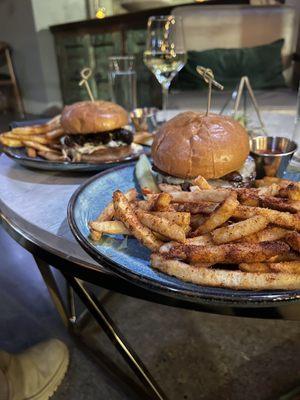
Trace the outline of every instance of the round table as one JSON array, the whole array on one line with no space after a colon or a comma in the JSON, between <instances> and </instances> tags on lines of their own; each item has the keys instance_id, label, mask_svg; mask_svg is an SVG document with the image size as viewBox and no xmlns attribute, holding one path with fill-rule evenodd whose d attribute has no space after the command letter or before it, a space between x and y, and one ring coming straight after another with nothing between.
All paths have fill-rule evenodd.
<instances>
[{"instance_id":1,"label":"round table","mask_svg":"<svg viewBox=\"0 0 300 400\"><path fill-rule=\"evenodd\" d=\"M299 307L297 301L288 305L278 304L271 308L239 307L235 304L229 303L216 304L208 301L195 301L191 298L178 299L174 293L160 294L155 291L141 288L107 271L93 260L78 244L70 231L67 220L67 206L72 193L92 174L50 172L26 169L18 165L3 154L0 158L0 221L9 234L21 245L32 253L47 285L50 294L65 324L73 329L79 327L81 319L75 312L73 293L74 289L87 308L104 330L110 339L146 387L151 399L165 399L165 396L132 348L126 341L94 294L87 289L83 281L92 283L104 288L131 296L165 304L221 314L265 318L278 318L299 319ZM67 305L62 297L50 268L50 265L60 270L68 284L68 300Z\"/></svg>"}]
</instances>

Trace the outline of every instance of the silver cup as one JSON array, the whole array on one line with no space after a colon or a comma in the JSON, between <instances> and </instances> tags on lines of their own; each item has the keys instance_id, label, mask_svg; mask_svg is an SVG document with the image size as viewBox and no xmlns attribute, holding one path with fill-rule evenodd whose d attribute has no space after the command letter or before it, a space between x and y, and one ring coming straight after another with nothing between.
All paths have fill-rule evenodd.
<instances>
[{"instance_id":1,"label":"silver cup","mask_svg":"<svg viewBox=\"0 0 300 400\"><path fill-rule=\"evenodd\" d=\"M273 137L259 136L250 140L250 150L256 164L256 170L257 178L262 178L265 176L273 176L282 177L289 164L290 160L297 149L297 144L285 137Z\"/></svg>"},{"instance_id":2,"label":"silver cup","mask_svg":"<svg viewBox=\"0 0 300 400\"><path fill-rule=\"evenodd\" d=\"M151 133L157 129L157 115L158 109L154 107L145 108L147 107L143 108L135 108L130 114L131 120L135 128L136 132L146 131Z\"/></svg>"}]
</instances>

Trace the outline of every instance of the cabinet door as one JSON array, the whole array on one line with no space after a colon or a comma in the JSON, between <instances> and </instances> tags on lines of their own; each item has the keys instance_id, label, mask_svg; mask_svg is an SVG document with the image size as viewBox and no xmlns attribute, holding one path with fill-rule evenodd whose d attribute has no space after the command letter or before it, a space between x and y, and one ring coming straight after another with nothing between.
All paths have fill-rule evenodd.
<instances>
[{"instance_id":1,"label":"cabinet door","mask_svg":"<svg viewBox=\"0 0 300 400\"><path fill-rule=\"evenodd\" d=\"M136 60L137 84L137 103L139 107L146 107L152 106L161 107L161 93L160 86L156 80L154 76L145 65L143 61L143 54L145 49L146 43L146 36L147 32L146 29L140 29L138 30L130 30L126 31L126 44L125 46L127 54L134 55Z\"/></svg>"},{"instance_id":2,"label":"cabinet door","mask_svg":"<svg viewBox=\"0 0 300 400\"><path fill-rule=\"evenodd\" d=\"M98 99L109 100L110 98L108 79L108 57L116 55L114 56L122 55L121 32L108 32L106 33L91 35L90 42L90 47L92 67L94 72L94 80L95 90Z\"/></svg>"},{"instance_id":3,"label":"cabinet door","mask_svg":"<svg viewBox=\"0 0 300 400\"><path fill-rule=\"evenodd\" d=\"M91 61L89 51L89 35L56 35L56 48L58 60L62 93L63 100L66 105L77 101L89 99L84 87L79 86L80 78L80 71L85 67L90 66Z\"/></svg>"}]
</instances>

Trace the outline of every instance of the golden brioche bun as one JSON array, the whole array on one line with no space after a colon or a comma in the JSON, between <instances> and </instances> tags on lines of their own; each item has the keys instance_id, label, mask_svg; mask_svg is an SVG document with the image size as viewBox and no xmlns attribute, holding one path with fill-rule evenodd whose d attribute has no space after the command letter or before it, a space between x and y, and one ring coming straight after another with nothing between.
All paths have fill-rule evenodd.
<instances>
[{"instance_id":1,"label":"golden brioche bun","mask_svg":"<svg viewBox=\"0 0 300 400\"><path fill-rule=\"evenodd\" d=\"M84 134L104 132L121 128L128 123L128 114L124 108L114 103L106 101L81 101L64 107L61 118L61 125L66 134Z\"/></svg>"},{"instance_id":2,"label":"golden brioche bun","mask_svg":"<svg viewBox=\"0 0 300 400\"><path fill-rule=\"evenodd\" d=\"M184 112L174 117L163 125L155 136L152 148L152 156L154 165L159 169L167 174L185 179L189 178L193 178L200 175L207 179L216 179L241 168L249 154L249 137L242 125L230 117L211 113L207 117L204 113L188 112Z\"/></svg>"},{"instance_id":3,"label":"golden brioche bun","mask_svg":"<svg viewBox=\"0 0 300 400\"><path fill-rule=\"evenodd\" d=\"M131 155L132 155L133 151L132 147L133 146L129 145L128 146L124 146L113 148L109 148L97 150L97 151L91 154L82 154L81 157L81 162L85 162L99 164L106 162L110 162L117 161L121 160Z\"/></svg>"}]
</instances>

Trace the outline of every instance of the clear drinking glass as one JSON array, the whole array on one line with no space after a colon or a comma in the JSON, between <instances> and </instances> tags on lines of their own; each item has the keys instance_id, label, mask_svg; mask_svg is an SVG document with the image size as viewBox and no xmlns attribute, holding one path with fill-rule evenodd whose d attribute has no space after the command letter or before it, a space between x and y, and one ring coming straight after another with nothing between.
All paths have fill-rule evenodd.
<instances>
[{"instance_id":1,"label":"clear drinking glass","mask_svg":"<svg viewBox=\"0 0 300 400\"><path fill-rule=\"evenodd\" d=\"M125 108L129 112L136 108L137 86L136 78L135 63L135 56L115 56L113 57L109 57L109 70L108 74L109 80L109 84L111 100Z\"/></svg>"},{"instance_id":2,"label":"clear drinking glass","mask_svg":"<svg viewBox=\"0 0 300 400\"><path fill-rule=\"evenodd\" d=\"M144 63L156 77L162 88L162 100L163 110L166 118L166 112L169 88L172 80L178 72L182 69L186 62L186 55L183 32L182 22L182 18L169 15L167 16L153 16L148 19L146 49L144 53Z\"/></svg>"},{"instance_id":3,"label":"clear drinking glass","mask_svg":"<svg viewBox=\"0 0 300 400\"><path fill-rule=\"evenodd\" d=\"M299 84L297 100L297 107L295 121L293 137L293 141L297 144L298 148L293 157L292 162L291 160L291 165L300 169L300 82Z\"/></svg>"}]
</instances>

